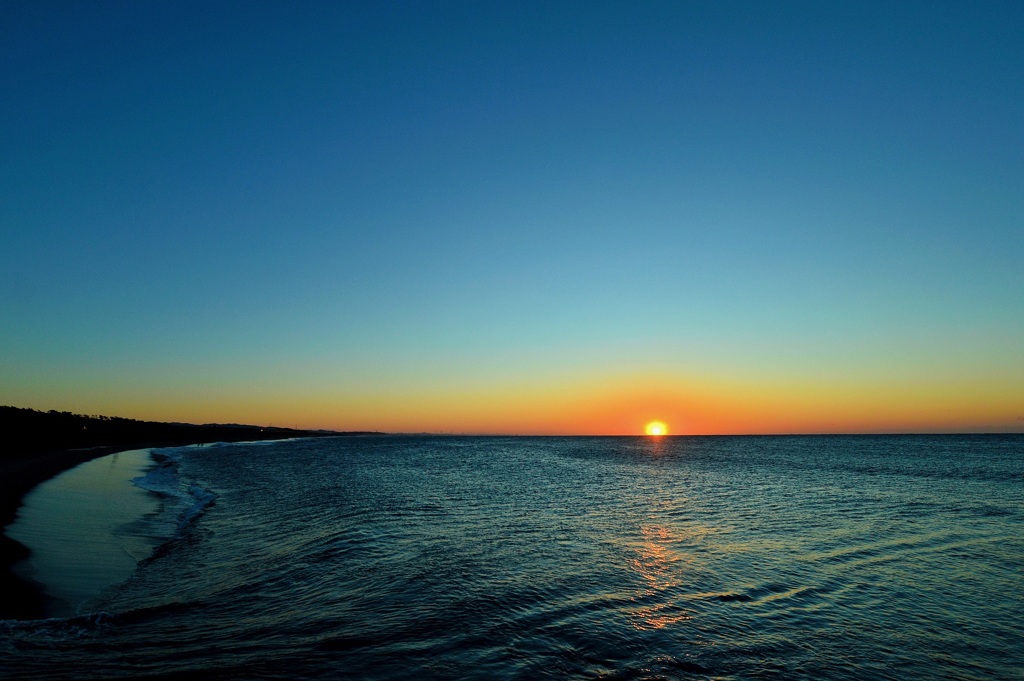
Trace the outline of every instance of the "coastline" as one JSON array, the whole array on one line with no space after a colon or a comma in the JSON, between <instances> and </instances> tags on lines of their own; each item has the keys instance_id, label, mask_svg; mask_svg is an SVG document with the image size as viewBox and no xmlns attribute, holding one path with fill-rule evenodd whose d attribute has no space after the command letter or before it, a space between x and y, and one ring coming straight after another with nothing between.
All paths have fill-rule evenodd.
<instances>
[{"instance_id":1,"label":"coastline","mask_svg":"<svg viewBox=\"0 0 1024 681\"><path fill-rule=\"evenodd\" d=\"M30 554L28 548L7 536L6 527L13 522L25 496L38 485L75 466L103 456L130 449L123 446L101 446L92 448L61 450L32 454L14 458L0 459L0 593L6 594L0 603L0 619L35 619L44 612L45 598L39 585L17 576L11 568Z\"/></svg>"},{"instance_id":2,"label":"coastline","mask_svg":"<svg viewBox=\"0 0 1024 681\"><path fill-rule=\"evenodd\" d=\"M46 615L46 597L40 584L23 578L14 572L13 567L31 554L27 547L7 535L7 528L15 519L26 495L39 485L72 468L100 457L125 451L166 447L178 447L200 444L192 440L144 442L30 453L14 457L0 458L0 595L0 619L38 619Z\"/></svg>"},{"instance_id":3,"label":"coastline","mask_svg":"<svg viewBox=\"0 0 1024 681\"><path fill-rule=\"evenodd\" d=\"M0 406L0 428L17 446L7 445L0 449L0 596L0 619L35 619L44 615L46 601L41 586L14 574L12 567L30 554L29 549L7 535L6 529L15 519L26 495L40 484L67 470L99 457L130 450L185 446L202 443L277 440L301 437L332 437L373 434L368 431L343 431L305 430L268 426L264 427L238 424L194 424L141 421L117 417L89 416L52 410L48 412L9 406Z\"/></svg>"}]
</instances>

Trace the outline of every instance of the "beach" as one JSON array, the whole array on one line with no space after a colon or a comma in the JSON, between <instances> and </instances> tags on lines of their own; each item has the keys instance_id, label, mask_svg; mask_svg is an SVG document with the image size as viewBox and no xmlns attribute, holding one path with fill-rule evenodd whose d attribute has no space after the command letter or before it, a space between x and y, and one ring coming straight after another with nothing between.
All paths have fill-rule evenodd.
<instances>
[{"instance_id":1,"label":"beach","mask_svg":"<svg viewBox=\"0 0 1024 681\"><path fill-rule=\"evenodd\" d=\"M0 603L0 619L32 619L41 617L46 610L45 599L39 585L20 577L13 572L13 566L28 556L28 548L7 536L6 528L14 521L26 495L42 483L82 463L117 452L162 447L176 447L200 443L290 439L297 437L330 437L360 434L325 431L308 431L277 427L234 424L197 424L156 422L104 416L89 416L52 410L48 412L0 405L0 427L14 444L0 451L0 532L0 592L7 595Z\"/></svg>"},{"instance_id":2,"label":"beach","mask_svg":"<svg viewBox=\"0 0 1024 681\"><path fill-rule=\"evenodd\" d=\"M13 566L14 575L43 584L46 598L44 617L73 617L106 589L130 578L141 561L151 556L154 549L172 532L165 523L156 522L167 505L146 481L159 480L159 457L150 449L136 449L110 454L78 465L42 483L25 495L14 522L5 528L6 535L29 549L31 553L28 559Z\"/></svg>"},{"instance_id":3,"label":"beach","mask_svg":"<svg viewBox=\"0 0 1024 681\"><path fill-rule=\"evenodd\" d=\"M44 616L47 611L47 601L40 584L15 573L14 566L29 556L29 550L21 543L8 536L7 529L16 519L26 495L43 483L79 465L107 455L131 450L195 444L191 441L160 441L111 446L104 446L28 453L0 458L0 590L5 596L0 602L0 619L36 619Z\"/></svg>"},{"instance_id":4,"label":"beach","mask_svg":"<svg viewBox=\"0 0 1024 681\"><path fill-rule=\"evenodd\" d=\"M82 463L129 448L125 447L99 446L83 449L72 449L30 454L0 460L0 525L5 531L0 536L0 593L8 594L0 603L0 619L31 619L41 616L45 609L45 600L40 585L17 576L12 570L14 565L28 556L28 551L25 546L7 536L6 529L15 519L24 496L40 484Z\"/></svg>"}]
</instances>

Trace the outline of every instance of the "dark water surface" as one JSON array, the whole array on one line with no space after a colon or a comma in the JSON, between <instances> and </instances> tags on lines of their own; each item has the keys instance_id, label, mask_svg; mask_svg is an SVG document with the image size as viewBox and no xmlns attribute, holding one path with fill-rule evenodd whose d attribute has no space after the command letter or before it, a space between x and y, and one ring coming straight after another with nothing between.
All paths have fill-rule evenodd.
<instances>
[{"instance_id":1,"label":"dark water surface","mask_svg":"<svg viewBox=\"0 0 1024 681\"><path fill-rule=\"evenodd\" d=\"M79 679L147 676L276 679L825 679L1024 679L1024 436L826 437L523 438L367 437L167 450L145 486L161 495L165 511L147 520L174 535L127 580L92 600L79 616L38 621L0 621L0 678Z\"/></svg>"}]
</instances>

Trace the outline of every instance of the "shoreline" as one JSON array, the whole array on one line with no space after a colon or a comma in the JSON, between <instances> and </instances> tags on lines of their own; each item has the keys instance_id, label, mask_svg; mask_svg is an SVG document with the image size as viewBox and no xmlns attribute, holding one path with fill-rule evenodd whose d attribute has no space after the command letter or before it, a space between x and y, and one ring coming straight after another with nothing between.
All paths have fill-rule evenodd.
<instances>
[{"instance_id":1,"label":"shoreline","mask_svg":"<svg viewBox=\"0 0 1024 681\"><path fill-rule=\"evenodd\" d=\"M0 458L0 594L5 595L0 601L0 620L8 619L23 620L39 619L45 616L47 599L41 584L17 575L12 568L30 555L30 549L7 535L7 528L16 518L26 495L41 484L72 468L92 460L112 454L131 450L189 446L203 443L187 440L132 443L30 453L18 457Z\"/></svg>"},{"instance_id":2,"label":"shoreline","mask_svg":"<svg viewBox=\"0 0 1024 681\"><path fill-rule=\"evenodd\" d=\"M6 529L15 520L27 494L41 484L65 471L97 458L123 451L223 442L269 441L296 438L316 438L379 434L371 431L342 431L306 430L269 426L265 427L239 424L195 424L142 421L118 417L90 416L52 410L45 412L27 408L0 405L0 429L18 446L6 445L0 449L0 595L0 619L35 619L44 616L46 601L42 586L15 575L13 566L30 555L29 549L7 535Z\"/></svg>"},{"instance_id":3,"label":"shoreline","mask_svg":"<svg viewBox=\"0 0 1024 681\"><path fill-rule=\"evenodd\" d=\"M104 456L134 448L121 446L100 446L81 449L59 450L27 455L19 458L0 460L0 592L7 595L0 604L0 619L38 619L45 611L46 598L40 585L16 575L13 570L13 566L30 555L29 548L7 536L6 529L15 519L26 495L40 484L83 463Z\"/></svg>"}]
</instances>

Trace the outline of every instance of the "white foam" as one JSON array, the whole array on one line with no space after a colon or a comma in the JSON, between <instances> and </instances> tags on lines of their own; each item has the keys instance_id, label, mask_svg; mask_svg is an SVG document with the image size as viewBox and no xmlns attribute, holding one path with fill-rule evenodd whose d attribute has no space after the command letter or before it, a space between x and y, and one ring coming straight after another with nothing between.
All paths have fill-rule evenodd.
<instances>
[{"instance_id":1,"label":"white foam","mask_svg":"<svg viewBox=\"0 0 1024 681\"><path fill-rule=\"evenodd\" d=\"M194 483L186 486L180 477L179 470L184 452L187 448L153 449L150 456L158 465L144 475L136 478L132 482L139 487L163 497L165 501L164 511L165 521L174 518L175 534L181 531L202 514L216 499L216 494Z\"/></svg>"}]
</instances>

